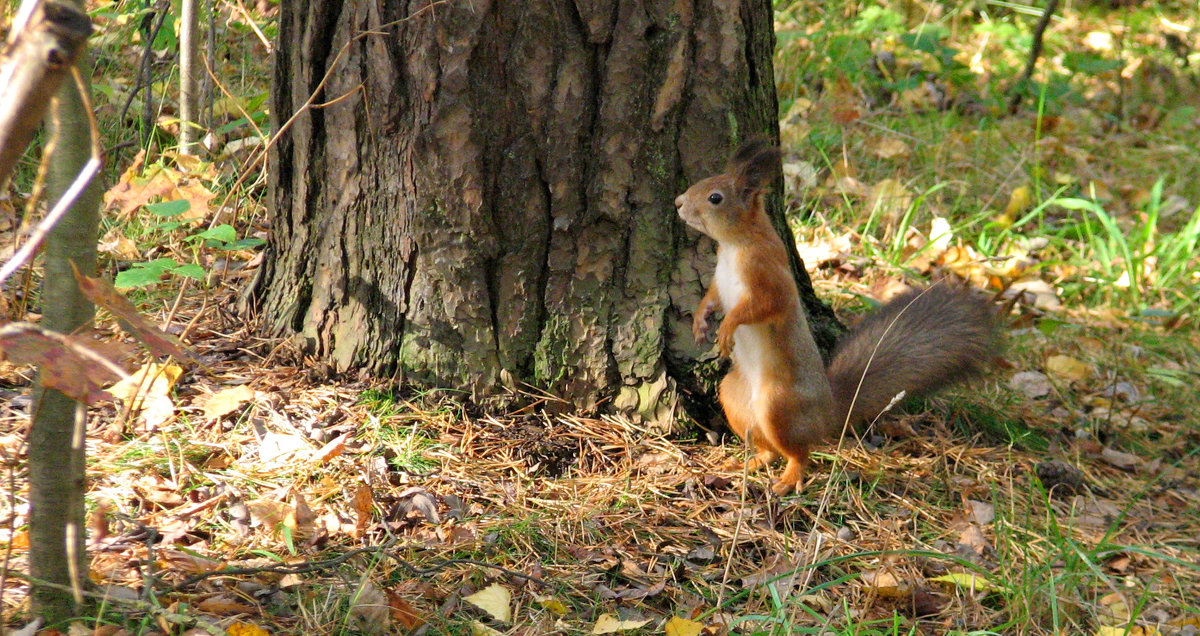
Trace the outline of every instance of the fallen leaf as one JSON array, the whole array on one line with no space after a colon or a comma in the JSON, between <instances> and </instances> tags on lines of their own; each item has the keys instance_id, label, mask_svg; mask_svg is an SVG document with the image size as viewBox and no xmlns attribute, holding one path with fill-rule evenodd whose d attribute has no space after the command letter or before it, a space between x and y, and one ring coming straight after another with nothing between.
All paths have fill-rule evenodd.
<instances>
[{"instance_id":1,"label":"fallen leaf","mask_svg":"<svg viewBox=\"0 0 1200 636\"><path fill-rule=\"evenodd\" d=\"M217 419L236 410L244 403L254 399L255 395L253 390L247 385L241 385L235 387L224 389L213 394L206 400L203 409L206 418Z\"/></svg>"},{"instance_id":2,"label":"fallen leaf","mask_svg":"<svg viewBox=\"0 0 1200 636\"><path fill-rule=\"evenodd\" d=\"M828 612L832 610L834 606L834 601L824 594L803 594L798 596L796 600L800 603L814 609L824 612Z\"/></svg>"},{"instance_id":3,"label":"fallen leaf","mask_svg":"<svg viewBox=\"0 0 1200 636\"><path fill-rule=\"evenodd\" d=\"M1009 380L1008 385L1011 389L1019 392L1029 399L1035 399L1049 394L1052 390L1052 386L1048 378L1045 374L1034 371L1025 371L1014 374Z\"/></svg>"},{"instance_id":4,"label":"fallen leaf","mask_svg":"<svg viewBox=\"0 0 1200 636\"><path fill-rule=\"evenodd\" d=\"M259 445L258 454L260 462L270 465L277 465L291 462L299 457L308 457L313 451L307 439L299 435L269 431L263 435Z\"/></svg>"},{"instance_id":5,"label":"fallen leaf","mask_svg":"<svg viewBox=\"0 0 1200 636\"><path fill-rule=\"evenodd\" d=\"M224 628L229 636L270 636L270 632L258 626L242 622L235 622Z\"/></svg>"},{"instance_id":6,"label":"fallen leaf","mask_svg":"<svg viewBox=\"0 0 1200 636\"><path fill-rule=\"evenodd\" d=\"M883 159L904 158L911 155L911 149L907 143L900 139L895 137L885 137L879 141L872 150L873 154L878 157Z\"/></svg>"},{"instance_id":7,"label":"fallen leaf","mask_svg":"<svg viewBox=\"0 0 1200 636\"><path fill-rule=\"evenodd\" d=\"M186 551L175 548L164 548L160 554L160 558L167 564L174 568L190 574L196 574L214 571L224 566L222 561L200 555L190 551Z\"/></svg>"},{"instance_id":8,"label":"fallen leaf","mask_svg":"<svg viewBox=\"0 0 1200 636\"><path fill-rule=\"evenodd\" d=\"M878 214L884 221L884 225L891 231L895 231L900 219L912 204L913 199L912 195L902 183L895 179L889 178L876 183L869 191L866 210L871 214Z\"/></svg>"},{"instance_id":9,"label":"fallen leaf","mask_svg":"<svg viewBox=\"0 0 1200 636\"><path fill-rule=\"evenodd\" d=\"M350 436L349 432L336 437L328 442L314 453L314 460L318 463L322 464L327 462L331 459L340 455L344 452L346 443Z\"/></svg>"},{"instance_id":10,"label":"fallen leaf","mask_svg":"<svg viewBox=\"0 0 1200 636\"><path fill-rule=\"evenodd\" d=\"M1101 452L1100 457L1105 463L1122 470L1129 472L1134 472L1143 463L1141 458L1131 454L1118 451L1108 448L1104 448Z\"/></svg>"},{"instance_id":11,"label":"fallen leaf","mask_svg":"<svg viewBox=\"0 0 1200 636\"><path fill-rule=\"evenodd\" d=\"M545 610L558 617L562 617L568 614L569 610L565 604L560 600L552 596L536 596L535 601Z\"/></svg>"},{"instance_id":12,"label":"fallen leaf","mask_svg":"<svg viewBox=\"0 0 1200 636\"><path fill-rule=\"evenodd\" d=\"M196 603L196 608L202 611L218 614L252 614L257 612L255 607L240 601L233 597L228 595L221 594L203 599Z\"/></svg>"},{"instance_id":13,"label":"fallen leaf","mask_svg":"<svg viewBox=\"0 0 1200 636\"><path fill-rule=\"evenodd\" d=\"M111 398L110 394L100 389L104 383L129 378L120 366L77 338L42 329L36 325L17 322L0 326L0 360L9 360L17 364L30 364L39 367L42 381L45 385L56 389L78 401L92 403Z\"/></svg>"},{"instance_id":14,"label":"fallen leaf","mask_svg":"<svg viewBox=\"0 0 1200 636\"><path fill-rule=\"evenodd\" d=\"M366 483L360 483L355 492L352 502L352 507L356 515L355 536L361 538L372 518L374 501L371 488Z\"/></svg>"},{"instance_id":15,"label":"fallen leaf","mask_svg":"<svg viewBox=\"0 0 1200 636\"><path fill-rule=\"evenodd\" d=\"M177 218L190 221L201 221L207 218L210 213L209 202L217 195L198 182L190 181L173 189L169 194L169 198L177 200L186 200L189 204L189 209Z\"/></svg>"},{"instance_id":16,"label":"fallen leaf","mask_svg":"<svg viewBox=\"0 0 1200 636\"><path fill-rule=\"evenodd\" d=\"M477 621L473 621L471 624L471 630L472 636L504 636L503 633Z\"/></svg>"},{"instance_id":17,"label":"fallen leaf","mask_svg":"<svg viewBox=\"0 0 1200 636\"><path fill-rule=\"evenodd\" d=\"M299 490L293 490L294 506L294 515L285 519L285 523L292 531L294 537L300 540L305 540L313 537L316 531L317 516L308 505L306 499Z\"/></svg>"},{"instance_id":18,"label":"fallen leaf","mask_svg":"<svg viewBox=\"0 0 1200 636\"><path fill-rule=\"evenodd\" d=\"M1090 365L1082 361L1072 357L1064 355L1054 355L1046 359L1045 368L1049 374L1062 380L1071 381L1080 381L1089 377L1092 372Z\"/></svg>"},{"instance_id":19,"label":"fallen leaf","mask_svg":"<svg viewBox=\"0 0 1200 636\"><path fill-rule=\"evenodd\" d=\"M698 636L704 631L704 625L698 622L676 616L672 616L664 625L664 633L668 636Z\"/></svg>"},{"instance_id":20,"label":"fallen leaf","mask_svg":"<svg viewBox=\"0 0 1200 636\"><path fill-rule=\"evenodd\" d=\"M161 365L155 362L149 362L140 369L107 389L110 394L119 399L133 412L139 412L150 430L158 428L174 415L175 406L170 397L170 392L183 372L182 368L173 364Z\"/></svg>"},{"instance_id":21,"label":"fallen leaf","mask_svg":"<svg viewBox=\"0 0 1200 636\"><path fill-rule=\"evenodd\" d=\"M638 629L651 622L649 619L645 620L622 620L610 614L604 613L599 616L590 634L609 634L627 630Z\"/></svg>"},{"instance_id":22,"label":"fallen leaf","mask_svg":"<svg viewBox=\"0 0 1200 636\"><path fill-rule=\"evenodd\" d=\"M1062 304L1054 287L1048 283L1039 279L1025 279L1013 282L1009 288L1010 293L1020 294L1021 300L1024 304L1032 306L1037 309L1049 312L1057 311L1062 309Z\"/></svg>"},{"instance_id":23,"label":"fallen leaf","mask_svg":"<svg viewBox=\"0 0 1200 636\"><path fill-rule=\"evenodd\" d=\"M818 171L813 164L803 161L791 162L783 164L782 169L785 181L790 191L797 193L811 189L817 186L818 182Z\"/></svg>"},{"instance_id":24,"label":"fallen leaf","mask_svg":"<svg viewBox=\"0 0 1200 636\"><path fill-rule=\"evenodd\" d=\"M135 242L124 235L121 227L115 227L107 233L97 244L97 249L100 253L109 254L118 260L133 261L141 259L141 253Z\"/></svg>"},{"instance_id":25,"label":"fallen leaf","mask_svg":"<svg viewBox=\"0 0 1200 636\"><path fill-rule=\"evenodd\" d=\"M984 576L972 573L960 572L953 572L928 579L934 582L947 583L955 587L972 592L982 592L987 593L1001 590L1002 588L992 582Z\"/></svg>"},{"instance_id":26,"label":"fallen leaf","mask_svg":"<svg viewBox=\"0 0 1200 636\"><path fill-rule=\"evenodd\" d=\"M391 618L407 630L412 630L422 626L425 622L420 616L417 610L400 595L400 593L394 590L385 590L390 608L390 612Z\"/></svg>"},{"instance_id":27,"label":"fallen leaf","mask_svg":"<svg viewBox=\"0 0 1200 636\"><path fill-rule=\"evenodd\" d=\"M946 218L939 216L934 216L931 220L929 234L929 245L926 250L939 255L949 248L954 237L952 228L950 223Z\"/></svg>"},{"instance_id":28,"label":"fallen leaf","mask_svg":"<svg viewBox=\"0 0 1200 636\"><path fill-rule=\"evenodd\" d=\"M145 151L141 150L129 168L122 174L117 183L102 196L107 209L116 208L118 217L124 221L136 209L171 191L175 185L175 179L181 176L178 172L158 166L147 167L143 173L142 167Z\"/></svg>"},{"instance_id":29,"label":"fallen leaf","mask_svg":"<svg viewBox=\"0 0 1200 636\"><path fill-rule=\"evenodd\" d=\"M413 488L399 494L397 498L402 500L407 498L409 500L404 504L407 511L415 510L420 512L430 524L437 525L441 523L440 516L437 512L435 503L431 495L427 492L420 488Z\"/></svg>"},{"instance_id":30,"label":"fallen leaf","mask_svg":"<svg viewBox=\"0 0 1200 636\"><path fill-rule=\"evenodd\" d=\"M1033 200L1033 192L1029 185L1023 185L1014 189L1011 193L1007 204L1003 213L1010 218L1015 219L1017 215L1031 207Z\"/></svg>"},{"instance_id":31,"label":"fallen leaf","mask_svg":"<svg viewBox=\"0 0 1200 636\"><path fill-rule=\"evenodd\" d=\"M995 517L995 509L993 505L988 503L971 500L967 500L973 521L981 527L991 524Z\"/></svg>"},{"instance_id":32,"label":"fallen leaf","mask_svg":"<svg viewBox=\"0 0 1200 636\"><path fill-rule=\"evenodd\" d=\"M1112 592L1100 598L1099 601L1101 608L1098 618L1103 625L1118 626L1123 626L1128 623L1131 617L1129 605L1123 595L1117 592Z\"/></svg>"},{"instance_id":33,"label":"fallen leaf","mask_svg":"<svg viewBox=\"0 0 1200 636\"><path fill-rule=\"evenodd\" d=\"M27 531L23 530L18 530L13 534L11 539L8 543L8 546L15 550L25 550L29 548L29 536Z\"/></svg>"},{"instance_id":34,"label":"fallen leaf","mask_svg":"<svg viewBox=\"0 0 1200 636\"><path fill-rule=\"evenodd\" d=\"M982 555L991 547L990 544L983 535L979 526L973 523L966 526L959 536L958 543L968 547L977 554Z\"/></svg>"},{"instance_id":35,"label":"fallen leaf","mask_svg":"<svg viewBox=\"0 0 1200 636\"><path fill-rule=\"evenodd\" d=\"M902 581L891 571L884 569L864 571L859 579L880 597L896 599L909 597L911 588L908 582Z\"/></svg>"},{"instance_id":36,"label":"fallen leaf","mask_svg":"<svg viewBox=\"0 0 1200 636\"><path fill-rule=\"evenodd\" d=\"M503 586L494 583L479 591L464 598L464 600L489 614L495 620L506 623L511 620L511 592Z\"/></svg>"},{"instance_id":37,"label":"fallen leaf","mask_svg":"<svg viewBox=\"0 0 1200 636\"><path fill-rule=\"evenodd\" d=\"M390 633L391 627L391 609L386 596L375 584L368 579L364 579L351 600L350 615L354 617L365 632L372 634L383 634Z\"/></svg>"},{"instance_id":38,"label":"fallen leaf","mask_svg":"<svg viewBox=\"0 0 1200 636\"><path fill-rule=\"evenodd\" d=\"M284 502L267 499L258 499L244 503L250 517L253 526L265 526L273 531L284 522L287 517L293 514L293 506Z\"/></svg>"}]
</instances>

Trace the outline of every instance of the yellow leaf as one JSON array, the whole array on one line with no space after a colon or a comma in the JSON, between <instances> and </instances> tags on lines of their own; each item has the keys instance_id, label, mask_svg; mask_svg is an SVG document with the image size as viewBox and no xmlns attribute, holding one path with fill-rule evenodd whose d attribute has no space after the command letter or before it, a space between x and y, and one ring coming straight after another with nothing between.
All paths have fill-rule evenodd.
<instances>
[{"instance_id":1,"label":"yellow leaf","mask_svg":"<svg viewBox=\"0 0 1200 636\"><path fill-rule=\"evenodd\" d=\"M1076 381L1083 380L1089 377L1091 373L1091 369L1088 364L1072 357L1063 355L1056 355L1048 357L1045 364L1045 369L1047 373L1060 379L1070 381Z\"/></svg>"},{"instance_id":2,"label":"yellow leaf","mask_svg":"<svg viewBox=\"0 0 1200 636\"><path fill-rule=\"evenodd\" d=\"M216 195L198 182L193 182L176 186L171 193L171 199L187 200L190 207L177 218L181 220L200 221L208 217L210 212L209 203Z\"/></svg>"},{"instance_id":3,"label":"yellow leaf","mask_svg":"<svg viewBox=\"0 0 1200 636\"><path fill-rule=\"evenodd\" d=\"M1033 198L1032 189L1027 185L1023 185L1016 188L1010 193L1010 197L1005 209L1004 214L1011 218L1015 218L1020 213L1029 208L1033 202Z\"/></svg>"},{"instance_id":4,"label":"yellow leaf","mask_svg":"<svg viewBox=\"0 0 1200 636\"><path fill-rule=\"evenodd\" d=\"M806 605L811 608L827 612L832 610L834 604L832 600L823 594L801 594L796 600L800 603Z\"/></svg>"},{"instance_id":5,"label":"yellow leaf","mask_svg":"<svg viewBox=\"0 0 1200 636\"><path fill-rule=\"evenodd\" d=\"M486 625L477 621L473 621L471 624L471 632L472 636L503 636L502 632L500 632Z\"/></svg>"},{"instance_id":6,"label":"yellow leaf","mask_svg":"<svg viewBox=\"0 0 1200 636\"><path fill-rule=\"evenodd\" d=\"M947 574L929 579L930 581L948 583L956 587L971 591L990 592L1003 590L1002 588L992 582L984 576L972 573L960 572L953 572Z\"/></svg>"},{"instance_id":7,"label":"yellow leaf","mask_svg":"<svg viewBox=\"0 0 1200 636\"><path fill-rule=\"evenodd\" d=\"M702 632L704 628L703 624L687 619L679 617L673 617L668 620L664 626L664 631L667 636L699 636Z\"/></svg>"},{"instance_id":8,"label":"yellow leaf","mask_svg":"<svg viewBox=\"0 0 1200 636\"><path fill-rule=\"evenodd\" d=\"M560 617L564 616L569 613L569 610L563 602L552 596L538 596L534 598L542 608L554 615Z\"/></svg>"},{"instance_id":9,"label":"yellow leaf","mask_svg":"<svg viewBox=\"0 0 1200 636\"><path fill-rule=\"evenodd\" d=\"M127 378L116 383L107 390L113 395L124 401L132 400L141 395L167 395L175 383L182 374L182 368L176 365L161 365L151 361L132 374Z\"/></svg>"},{"instance_id":10,"label":"yellow leaf","mask_svg":"<svg viewBox=\"0 0 1200 636\"><path fill-rule=\"evenodd\" d=\"M1098 617L1099 621L1102 625L1123 625L1127 623L1131 617L1129 608L1124 596L1119 593L1115 592L1103 596L1099 601L1104 611L1100 612Z\"/></svg>"},{"instance_id":11,"label":"yellow leaf","mask_svg":"<svg viewBox=\"0 0 1200 636\"><path fill-rule=\"evenodd\" d=\"M239 622L235 622L225 628L229 636L270 636L270 632L262 628L252 624Z\"/></svg>"},{"instance_id":12,"label":"yellow leaf","mask_svg":"<svg viewBox=\"0 0 1200 636\"><path fill-rule=\"evenodd\" d=\"M493 584L463 599L484 611L496 620L503 622L509 622L511 618L511 592L499 584Z\"/></svg>"},{"instance_id":13,"label":"yellow leaf","mask_svg":"<svg viewBox=\"0 0 1200 636\"><path fill-rule=\"evenodd\" d=\"M102 253L109 254L118 259L132 261L141 259L141 253L137 246L133 241L122 234L120 228L114 228L106 233L96 247Z\"/></svg>"},{"instance_id":14,"label":"yellow leaf","mask_svg":"<svg viewBox=\"0 0 1200 636\"><path fill-rule=\"evenodd\" d=\"M174 414L175 407L169 395L172 388L183 372L182 368L174 364L162 365L152 362L107 389L113 396L118 398L133 410L140 411L148 427L153 429L162 424Z\"/></svg>"},{"instance_id":15,"label":"yellow leaf","mask_svg":"<svg viewBox=\"0 0 1200 636\"><path fill-rule=\"evenodd\" d=\"M910 594L911 588L907 581L902 581L894 574L887 570L878 569L863 572L860 579L880 596L886 598L904 598Z\"/></svg>"},{"instance_id":16,"label":"yellow leaf","mask_svg":"<svg viewBox=\"0 0 1200 636\"><path fill-rule=\"evenodd\" d=\"M1096 636L1161 636L1162 633L1156 627L1136 625L1127 627L1123 624L1121 625L1102 625L1098 627L1095 633Z\"/></svg>"},{"instance_id":17,"label":"yellow leaf","mask_svg":"<svg viewBox=\"0 0 1200 636\"><path fill-rule=\"evenodd\" d=\"M882 159L901 158L907 157L911 154L911 150L907 143L900 139L893 137L883 138L873 149L873 154Z\"/></svg>"},{"instance_id":18,"label":"yellow leaf","mask_svg":"<svg viewBox=\"0 0 1200 636\"><path fill-rule=\"evenodd\" d=\"M622 620L610 614L600 614L590 634L609 634L627 630L637 629L649 623L649 619L640 621L632 620Z\"/></svg>"},{"instance_id":19,"label":"yellow leaf","mask_svg":"<svg viewBox=\"0 0 1200 636\"><path fill-rule=\"evenodd\" d=\"M244 403L255 398L254 392L248 385L241 385L235 387L224 389L213 394L207 399L204 405L205 418L216 419L234 411Z\"/></svg>"},{"instance_id":20,"label":"yellow leaf","mask_svg":"<svg viewBox=\"0 0 1200 636\"><path fill-rule=\"evenodd\" d=\"M246 507L251 517L252 523L264 526L273 531L289 517L295 514L293 506L284 502L268 499L257 499L245 503Z\"/></svg>"},{"instance_id":21,"label":"yellow leaf","mask_svg":"<svg viewBox=\"0 0 1200 636\"><path fill-rule=\"evenodd\" d=\"M899 180L888 178L877 183L871 188L868 196L867 209L869 213L879 213L888 225L889 229L894 229L895 225L912 204L913 199L912 195Z\"/></svg>"}]
</instances>

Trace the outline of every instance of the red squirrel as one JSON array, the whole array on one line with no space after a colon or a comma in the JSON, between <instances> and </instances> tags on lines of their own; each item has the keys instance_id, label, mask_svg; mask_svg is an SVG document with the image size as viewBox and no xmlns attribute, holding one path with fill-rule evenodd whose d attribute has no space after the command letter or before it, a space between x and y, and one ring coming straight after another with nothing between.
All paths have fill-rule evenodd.
<instances>
[{"instance_id":1,"label":"red squirrel","mask_svg":"<svg viewBox=\"0 0 1200 636\"><path fill-rule=\"evenodd\" d=\"M732 367L719 386L719 398L731 429L757 451L747 464L748 470L765 466L782 456L788 460L784 472L771 489L781 496L793 491L805 476L810 448L850 425L874 418L903 390L909 395L927 393L980 372L993 355L996 341L996 317L988 302L955 285L944 283L902 294L866 317L839 343L829 366L825 369L807 323L782 239L772 226L764 209L763 194L780 161L780 151L763 140L751 140L735 151L724 173L698 182L674 200L683 222L718 242L717 263L712 281L693 317L693 334L699 344L708 340L710 314L723 309L725 315L717 331L719 354L732 358Z\"/></svg>"}]
</instances>

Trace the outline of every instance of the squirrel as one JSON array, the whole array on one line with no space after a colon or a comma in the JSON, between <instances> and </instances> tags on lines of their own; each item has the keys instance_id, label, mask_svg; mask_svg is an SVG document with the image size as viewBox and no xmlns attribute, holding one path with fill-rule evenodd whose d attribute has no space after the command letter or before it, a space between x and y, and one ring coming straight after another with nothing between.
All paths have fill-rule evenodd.
<instances>
[{"instance_id":1,"label":"squirrel","mask_svg":"<svg viewBox=\"0 0 1200 636\"><path fill-rule=\"evenodd\" d=\"M860 321L837 345L831 363L825 368L809 328L782 239L772 226L764 209L763 195L780 162L780 151L763 139L753 139L736 149L724 173L698 182L674 200L679 215L687 225L717 241L717 262L713 278L693 317L693 334L698 344L708 342L712 312L725 310L715 338L721 357L731 357L732 367L719 385L719 399L731 429L757 451L747 462L747 470L760 468L783 456L787 467L771 489L780 496L790 493L804 478L811 447L849 426L875 418L903 391L908 395L927 393L981 372L995 352L997 341L996 314L989 303L961 286L942 283L903 293Z\"/></svg>"}]
</instances>

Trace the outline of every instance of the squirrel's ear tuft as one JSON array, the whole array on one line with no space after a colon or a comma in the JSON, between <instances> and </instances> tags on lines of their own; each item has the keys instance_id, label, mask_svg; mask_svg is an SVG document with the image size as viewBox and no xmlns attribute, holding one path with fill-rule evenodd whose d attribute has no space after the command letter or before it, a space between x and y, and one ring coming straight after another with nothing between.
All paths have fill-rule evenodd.
<instances>
[{"instance_id":1,"label":"squirrel's ear tuft","mask_svg":"<svg viewBox=\"0 0 1200 636\"><path fill-rule=\"evenodd\" d=\"M754 190L763 188L774 176L780 161L780 151L764 137L756 136L743 143L736 151L729 162L727 171L736 177L740 187L746 190Z\"/></svg>"}]
</instances>

